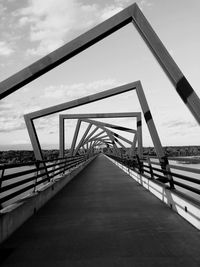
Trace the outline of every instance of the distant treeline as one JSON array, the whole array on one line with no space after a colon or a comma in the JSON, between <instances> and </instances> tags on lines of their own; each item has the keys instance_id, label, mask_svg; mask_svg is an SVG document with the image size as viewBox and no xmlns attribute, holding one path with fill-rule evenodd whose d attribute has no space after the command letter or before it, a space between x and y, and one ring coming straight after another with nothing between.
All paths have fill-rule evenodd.
<instances>
[{"instance_id":1,"label":"distant treeline","mask_svg":"<svg viewBox=\"0 0 200 267\"><path fill-rule=\"evenodd\" d=\"M36 160L35 159L33 151L23 150L11 150L7 151L0 151L0 164L15 163L26 163L32 161ZM178 156L199 156L200 154L200 146L166 146L168 147L164 147L164 150L166 155L171 157ZM44 159L44 160L48 160L55 159L59 157L59 150L53 149L55 150L44 150L42 151ZM143 151L145 156L146 155L156 155L155 148L151 147L144 147Z\"/></svg>"},{"instance_id":2,"label":"distant treeline","mask_svg":"<svg viewBox=\"0 0 200 267\"><path fill-rule=\"evenodd\" d=\"M0 164L11 163L9 164L22 163L26 163L31 161L35 161L34 153L33 151L23 150L11 150L7 151L0 151ZM42 151L44 160L49 160L58 158L59 154L59 151L57 150L44 150Z\"/></svg>"},{"instance_id":3,"label":"distant treeline","mask_svg":"<svg viewBox=\"0 0 200 267\"><path fill-rule=\"evenodd\" d=\"M166 156L170 157L183 156L199 156L200 154L200 146L165 146L167 147L163 147L165 152ZM156 155L156 152L154 147L147 147L143 149L144 155Z\"/></svg>"}]
</instances>

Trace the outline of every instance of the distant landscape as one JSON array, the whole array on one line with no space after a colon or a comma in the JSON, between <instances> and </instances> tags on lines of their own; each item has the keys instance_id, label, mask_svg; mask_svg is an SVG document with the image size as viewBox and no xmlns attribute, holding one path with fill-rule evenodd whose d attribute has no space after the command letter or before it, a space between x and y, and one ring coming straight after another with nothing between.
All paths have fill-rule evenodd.
<instances>
[{"instance_id":1,"label":"distant landscape","mask_svg":"<svg viewBox=\"0 0 200 267\"><path fill-rule=\"evenodd\" d=\"M31 150L9 150L7 151L0 151L0 164L26 163L35 160L33 151ZM167 156L172 157L177 157L196 156L200 156L200 146L167 146L163 148ZM45 160L49 160L58 158L59 154L59 150L57 149L51 149L49 150L43 150L43 156ZM155 148L151 147L144 147L143 151L145 156L146 155L154 156L156 155L155 150ZM197 158L200 160L200 157Z\"/></svg>"},{"instance_id":2,"label":"distant landscape","mask_svg":"<svg viewBox=\"0 0 200 267\"><path fill-rule=\"evenodd\" d=\"M35 159L34 154L32 150L10 150L6 151L0 151L0 164L8 164L25 163L36 160ZM49 160L58 158L59 154L59 151L57 150L44 150L42 151L44 159L45 160Z\"/></svg>"}]
</instances>

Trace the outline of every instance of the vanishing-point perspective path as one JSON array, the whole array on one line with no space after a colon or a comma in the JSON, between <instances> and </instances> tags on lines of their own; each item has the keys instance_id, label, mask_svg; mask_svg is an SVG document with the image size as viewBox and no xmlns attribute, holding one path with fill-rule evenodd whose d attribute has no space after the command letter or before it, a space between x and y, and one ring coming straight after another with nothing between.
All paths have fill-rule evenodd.
<instances>
[{"instance_id":1,"label":"vanishing-point perspective path","mask_svg":"<svg viewBox=\"0 0 200 267\"><path fill-rule=\"evenodd\" d=\"M161 266L165 267L188 266L200 266L200 255L199 250L200 236L199 231L192 226L132 179L103 155L100 155L61 191L31 218L2 245L0 249L1 267L6 266L25 267L38 266L59 267L70 266L74 267L81 266L87 267L104 266L130 266L134 267L141 266L149 267Z\"/></svg>"}]
</instances>

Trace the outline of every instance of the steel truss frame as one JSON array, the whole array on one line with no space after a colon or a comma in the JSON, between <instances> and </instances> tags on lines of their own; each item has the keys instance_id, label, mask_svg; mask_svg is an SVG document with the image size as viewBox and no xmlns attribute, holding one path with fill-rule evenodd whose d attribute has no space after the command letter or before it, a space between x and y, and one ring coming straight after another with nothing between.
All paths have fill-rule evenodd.
<instances>
[{"instance_id":1,"label":"steel truss frame","mask_svg":"<svg viewBox=\"0 0 200 267\"><path fill-rule=\"evenodd\" d=\"M132 22L138 31L167 75L171 81L180 97L189 109L199 124L200 124L200 100L199 98L165 47L136 3L134 3L120 12L83 34L61 47L45 56L39 60L15 74L0 83L0 99L1 99L8 95L42 75L76 55L128 24Z\"/></svg>"},{"instance_id":2,"label":"steel truss frame","mask_svg":"<svg viewBox=\"0 0 200 267\"><path fill-rule=\"evenodd\" d=\"M117 139L117 134L116 133L106 129L105 127L115 129L132 133L134 133L134 140L138 137L138 143L139 157L141 158L143 154L142 151L143 151L142 146L142 132L141 113L139 112L128 112L124 113L104 113L82 114L60 114L59 119L59 137L60 156L62 157L64 156L65 138L64 123L66 119L78 119L78 120L74 136L71 147L71 155L76 155L79 149L83 144L88 142L92 137L94 138L93 134L99 129L101 129L104 131L95 136L95 138L99 136L104 132L106 132L110 134L115 138L113 139ZM137 130L130 129L125 127L122 127L115 125L98 121L91 120L91 118L121 118L123 117L133 117L137 119ZM85 122L89 123L88 127L83 135L83 136L75 150L75 147L78 135L81 124L81 122ZM92 125L96 125L96 127L91 134L87 136ZM131 149L133 149L133 147L132 142L129 143L124 137L124 141L132 145ZM113 140L111 141L115 141L121 145L123 145L117 140ZM118 135L119 139L121 135Z\"/></svg>"}]
</instances>

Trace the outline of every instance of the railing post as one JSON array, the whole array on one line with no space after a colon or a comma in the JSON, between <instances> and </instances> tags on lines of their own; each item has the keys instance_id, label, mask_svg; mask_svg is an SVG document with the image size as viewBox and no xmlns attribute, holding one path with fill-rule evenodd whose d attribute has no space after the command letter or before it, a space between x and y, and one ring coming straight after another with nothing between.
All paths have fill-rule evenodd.
<instances>
[{"instance_id":1,"label":"railing post","mask_svg":"<svg viewBox=\"0 0 200 267\"><path fill-rule=\"evenodd\" d=\"M53 170L51 177L51 179L54 177L56 165L52 167L52 172ZM55 162L52 163L55 164L57 163L57 161L56 159Z\"/></svg>"},{"instance_id":2,"label":"railing post","mask_svg":"<svg viewBox=\"0 0 200 267\"><path fill-rule=\"evenodd\" d=\"M37 181L39 170L40 162L38 161L36 161L35 166L36 164L36 168L37 170L35 176L36 176L35 183L33 191L35 194L36 191Z\"/></svg>"},{"instance_id":3,"label":"railing post","mask_svg":"<svg viewBox=\"0 0 200 267\"><path fill-rule=\"evenodd\" d=\"M143 164L140 159L138 155L136 155L136 157L138 165L139 172L142 174L143 172Z\"/></svg>"},{"instance_id":4,"label":"railing post","mask_svg":"<svg viewBox=\"0 0 200 267\"><path fill-rule=\"evenodd\" d=\"M4 166L3 164L3 168L1 173L0 186L0 193L1 195L2 182L5 170ZM2 205L1 200L0 203L0 209L3 208Z\"/></svg>"},{"instance_id":5,"label":"railing post","mask_svg":"<svg viewBox=\"0 0 200 267\"><path fill-rule=\"evenodd\" d=\"M61 164L61 169L63 164L63 170L62 174L63 176L66 170L67 164L67 157L66 157L64 162L62 163Z\"/></svg>"},{"instance_id":6,"label":"railing post","mask_svg":"<svg viewBox=\"0 0 200 267\"><path fill-rule=\"evenodd\" d=\"M147 160L149 167L151 178L152 179L154 179L154 176L152 167L150 157L148 157Z\"/></svg>"},{"instance_id":7,"label":"railing post","mask_svg":"<svg viewBox=\"0 0 200 267\"><path fill-rule=\"evenodd\" d=\"M161 165L161 168L163 171L164 176L166 177L170 185L170 189L175 189L172 175L170 173L170 169L168 159L165 155L165 157L162 157L160 161Z\"/></svg>"}]
</instances>

